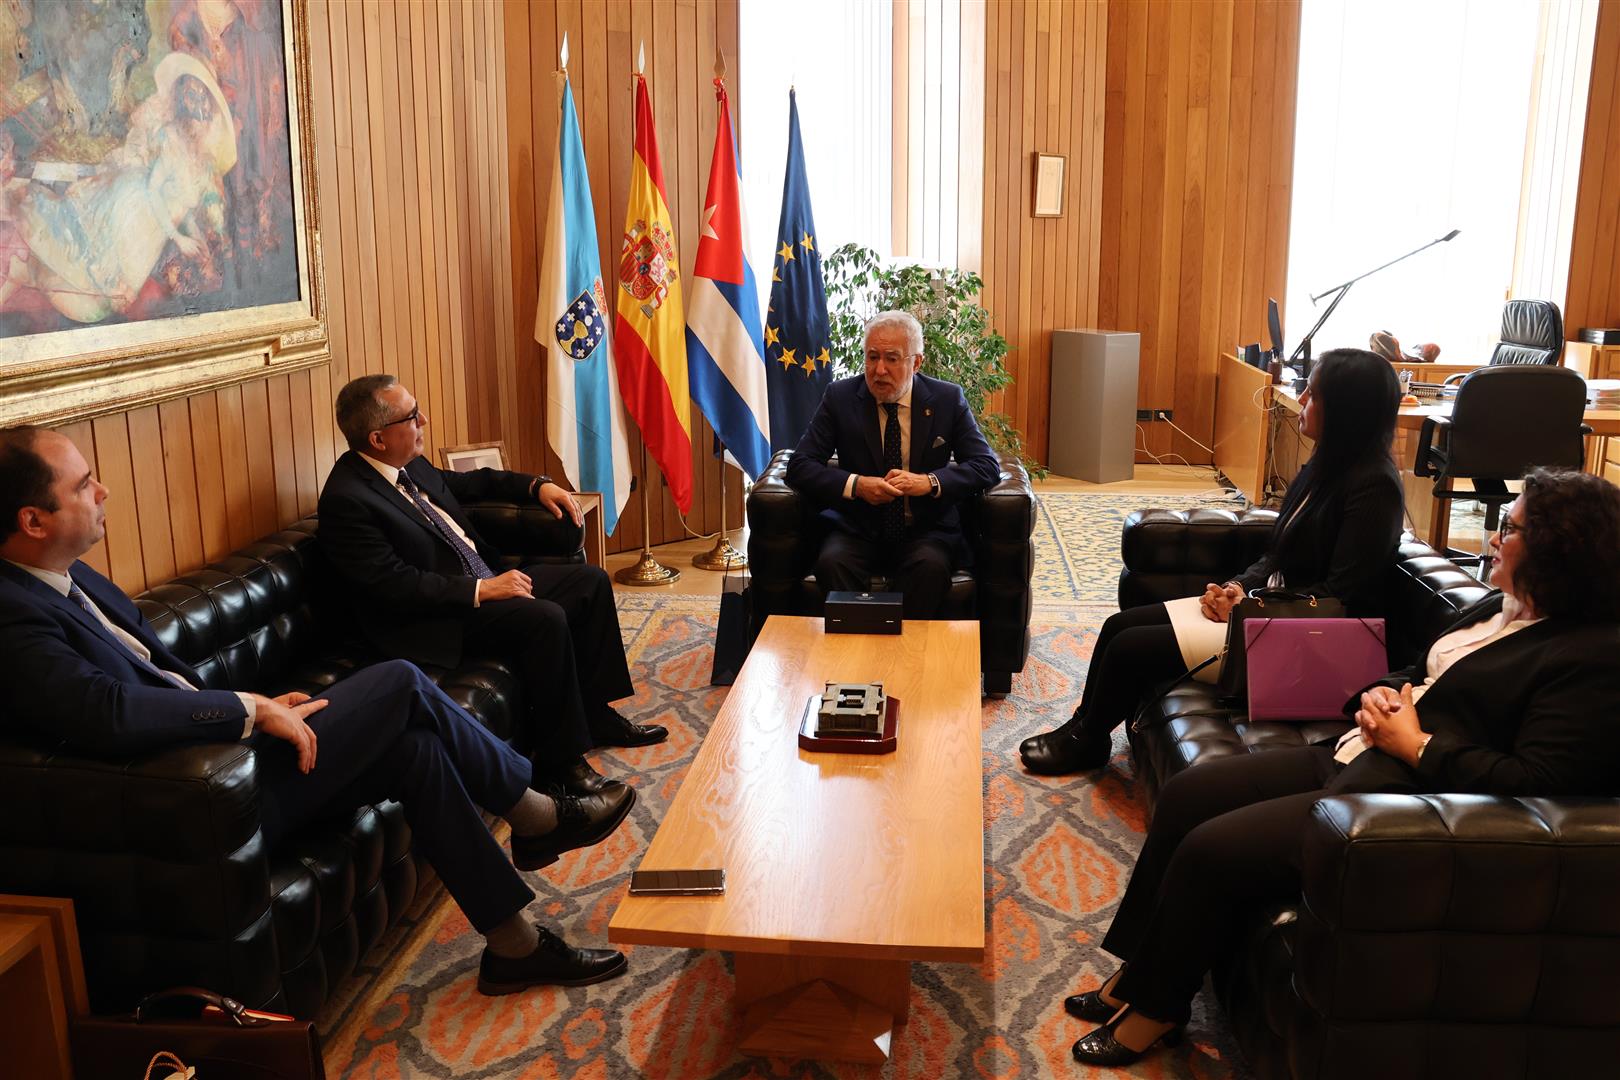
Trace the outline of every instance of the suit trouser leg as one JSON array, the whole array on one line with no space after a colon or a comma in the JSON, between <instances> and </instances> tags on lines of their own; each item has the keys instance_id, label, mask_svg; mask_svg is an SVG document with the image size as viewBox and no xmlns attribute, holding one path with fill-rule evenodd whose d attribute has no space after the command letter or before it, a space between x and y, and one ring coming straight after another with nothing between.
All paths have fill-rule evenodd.
<instances>
[{"instance_id":1,"label":"suit trouser leg","mask_svg":"<svg viewBox=\"0 0 1620 1080\"><path fill-rule=\"evenodd\" d=\"M589 733L584 696L580 685L572 636L564 609L550 599L502 599L479 605L466 618L464 638L466 650L500 656L512 663L522 683L524 727L515 742L539 764L558 765L575 760L594 745Z\"/></svg>"},{"instance_id":2,"label":"suit trouser leg","mask_svg":"<svg viewBox=\"0 0 1620 1080\"><path fill-rule=\"evenodd\" d=\"M632 695L634 689L629 670L610 577L601 568L585 564L542 564L523 568L533 582L535 596L554 602L562 608L572 638L578 681L587 706L601 705Z\"/></svg>"},{"instance_id":3,"label":"suit trouser leg","mask_svg":"<svg viewBox=\"0 0 1620 1080\"><path fill-rule=\"evenodd\" d=\"M824 539L814 567L814 574L823 599L832 591L867 591L870 587L871 579L879 568L878 545L864 538L835 528Z\"/></svg>"},{"instance_id":4,"label":"suit trouser leg","mask_svg":"<svg viewBox=\"0 0 1620 1080\"><path fill-rule=\"evenodd\" d=\"M331 703L308 718L317 738L316 767L308 774L299 773L292 744L260 734L253 739L265 797L262 806L266 843L272 845L318 818L384 799L399 800L412 828L414 846L434 868L473 926L482 933L524 908L534 896L487 828L478 807L500 814L515 804L528 786L530 763L458 707L421 672L408 662L393 661L367 667L319 696Z\"/></svg>"},{"instance_id":5,"label":"suit trouser leg","mask_svg":"<svg viewBox=\"0 0 1620 1080\"><path fill-rule=\"evenodd\" d=\"M894 573L896 583L903 596L904 618L928 620L939 616L949 589L955 560L950 546L943 541L928 537L910 539L902 546Z\"/></svg>"},{"instance_id":6,"label":"suit trouser leg","mask_svg":"<svg viewBox=\"0 0 1620 1080\"><path fill-rule=\"evenodd\" d=\"M1165 786L1129 885L1101 947L1128 964L1113 993L1149 1016L1168 1021L1184 1021L1203 978L1228 943L1243 911L1257 901L1298 894L1301 839L1311 809L1338 768L1329 747L1302 747L1207 763L1177 775Z\"/></svg>"},{"instance_id":7,"label":"suit trouser leg","mask_svg":"<svg viewBox=\"0 0 1620 1080\"><path fill-rule=\"evenodd\" d=\"M1186 669L1164 604L1153 603L1119 611L1106 620L1094 648L1078 713L1082 718L1086 734L1100 740L1134 713L1144 696Z\"/></svg>"}]
</instances>

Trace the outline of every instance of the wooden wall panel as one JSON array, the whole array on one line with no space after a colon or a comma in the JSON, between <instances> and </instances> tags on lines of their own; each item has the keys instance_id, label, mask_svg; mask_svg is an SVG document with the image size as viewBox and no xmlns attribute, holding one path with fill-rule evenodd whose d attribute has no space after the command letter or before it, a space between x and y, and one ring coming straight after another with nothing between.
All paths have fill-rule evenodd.
<instances>
[{"instance_id":1,"label":"wooden wall panel","mask_svg":"<svg viewBox=\"0 0 1620 1080\"><path fill-rule=\"evenodd\" d=\"M1564 308L1566 335L1572 337L1580 327L1620 327L1620 217L1620 4L1605 3L1598 10L1573 230L1573 251L1570 258L1568 290Z\"/></svg>"},{"instance_id":2,"label":"wooden wall panel","mask_svg":"<svg viewBox=\"0 0 1620 1080\"><path fill-rule=\"evenodd\" d=\"M1016 381L991 404L1011 417L1035 458L1044 459L1047 450L1050 335L1053 328L1098 326L1099 299L1097 251L1105 236L1099 221L1106 201L1104 158L1105 101L1103 75L1113 17L1111 4L990 0L985 5L963 5L962 48L964 58L983 56L982 180L960 185L963 197L976 190L983 215L977 223L963 222L963 238L971 231L982 237L977 258L960 264L978 270L986 283L982 301L1013 348L1006 362ZM1066 156L1062 218L1031 218L1033 154L1040 152Z\"/></svg>"},{"instance_id":3,"label":"wooden wall panel","mask_svg":"<svg viewBox=\"0 0 1620 1080\"><path fill-rule=\"evenodd\" d=\"M1207 3L1154 3L1147 0L1112 0L1108 8L1104 160L1096 304L1101 326L1142 334L1138 407L1173 410L1175 423L1203 445L1211 444L1217 357L1237 341L1263 338L1267 297L1284 297L1299 38L1299 4L1272 0L1211 0ZM1163 423L1143 423L1147 450L1208 464L1211 455Z\"/></svg>"},{"instance_id":4,"label":"wooden wall panel","mask_svg":"<svg viewBox=\"0 0 1620 1080\"><path fill-rule=\"evenodd\" d=\"M331 416L336 390L354 374L390 370L410 384L431 419L426 435L430 455L439 445L511 437L532 410L513 387L512 301L500 288L511 264L507 195L505 20L497 0L440 0L430 3L308 1L308 19L324 262L331 317L331 365L66 427L112 491L107 537L87 558L130 593L190 570L314 510L320 485L343 446ZM519 444L518 464L537 463Z\"/></svg>"},{"instance_id":5,"label":"wooden wall panel","mask_svg":"<svg viewBox=\"0 0 1620 1080\"><path fill-rule=\"evenodd\" d=\"M584 141L606 287L612 292L626 211L633 140L632 74L638 48L645 43L647 76L683 275L691 278L718 114L712 83L716 49L726 56L735 124L743 104L736 95L738 0L516 0L501 8L505 23L504 159L511 226L501 258L508 271L498 302L510 315L510 334L500 347L509 359L510 381L502 386L510 414L504 436L520 467L561 476L559 461L547 442L545 357L532 337L539 276L538 257L550 194L559 108L558 47L566 32L570 51L569 72ZM649 530L653 545L684 538L686 531L711 532L720 525L720 466L710 452L712 434L695 405L692 411L694 495L690 519L684 526L655 464L642 468L641 443L633 421L628 422L633 471L652 480ZM642 542L640 493L632 497L608 546L610 551L636 549ZM742 521L741 474L728 468L726 521L734 529Z\"/></svg>"}]
</instances>

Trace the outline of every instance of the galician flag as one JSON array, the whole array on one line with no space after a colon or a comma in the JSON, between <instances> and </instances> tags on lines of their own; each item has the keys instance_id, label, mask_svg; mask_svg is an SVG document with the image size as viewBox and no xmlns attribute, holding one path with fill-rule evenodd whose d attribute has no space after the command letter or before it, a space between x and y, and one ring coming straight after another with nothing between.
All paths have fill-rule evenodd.
<instances>
[{"instance_id":1,"label":"galician flag","mask_svg":"<svg viewBox=\"0 0 1620 1080\"><path fill-rule=\"evenodd\" d=\"M741 177L723 78L714 79L719 113L701 236L695 258L693 292L685 337L692 394L718 437L750 480L759 478L770 460L769 407L755 274L742 247L749 230L740 192Z\"/></svg>"},{"instance_id":2,"label":"galician flag","mask_svg":"<svg viewBox=\"0 0 1620 1080\"><path fill-rule=\"evenodd\" d=\"M630 493L632 477L624 419L607 322L608 309L601 276L593 206L574 100L565 74L558 139L541 260L541 274L534 335L547 351L547 435L568 479L576 490L601 492L604 530L611 535Z\"/></svg>"},{"instance_id":3,"label":"galician flag","mask_svg":"<svg viewBox=\"0 0 1620 1080\"><path fill-rule=\"evenodd\" d=\"M614 336L620 383L627 408L641 430L644 443L664 474L676 506L684 514L691 511L693 480L690 406L679 261L645 79L636 73L634 154L631 167L628 207L619 267Z\"/></svg>"}]
</instances>

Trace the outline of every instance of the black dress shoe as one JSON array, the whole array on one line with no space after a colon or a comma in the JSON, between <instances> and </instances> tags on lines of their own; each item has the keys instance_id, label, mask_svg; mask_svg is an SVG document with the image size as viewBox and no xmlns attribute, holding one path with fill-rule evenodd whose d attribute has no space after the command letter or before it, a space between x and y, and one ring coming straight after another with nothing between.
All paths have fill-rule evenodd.
<instances>
[{"instance_id":1,"label":"black dress shoe","mask_svg":"<svg viewBox=\"0 0 1620 1080\"><path fill-rule=\"evenodd\" d=\"M590 720L589 726L592 736L598 746L636 747L660 743L668 738L668 729L661 725L632 723L610 706L603 705Z\"/></svg>"},{"instance_id":2,"label":"black dress shoe","mask_svg":"<svg viewBox=\"0 0 1620 1080\"><path fill-rule=\"evenodd\" d=\"M549 770L546 781L534 785L541 790L559 790L564 794L581 796L615 792L626 787L622 782L609 779L598 773L583 756L559 768Z\"/></svg>"},{"instance_id":3,"label":"black dress shoe","mask_svg":"<svg viewBox=\"0 0 1620 1080\"><path fill-rule=\"evenodd\" d=\"M1064 775L1076 772L1101 768L1107 764L1112 755L1112 739L1106 734L1099 738L1088 732L1080 722L1072 720L1057 729L1025 739L1020 745L1020 755L1024 765L1030 772L1045 775Z\"/></svg>"},{"instance_id":4,"label":"black dress shoe","mask_svg":"<svg viewBox=\"0 0 1620 1080\"><path fill-rule=\"evenodd\" d=\"M1118 1024L1127 1014L1089 1033L1073 1044L1071 1054L1077 1062L1104 1067L1121 1067L1130 1065L1139 1060L1160 1043L1170 1048L1179 1044L1184 1034L1184 1028L1181 1024L1171 1028L1142 1050L1133 1050L1117 1041L1114 1034Z\"/></svg>"},{"instance_id":5,"label":"black dress shoe","mask_svg":"<svg viewBox=\"0 0 1620 1080\"><path fill-rule=\"evenodd\" d=\"M536 985L583 986L614 978L627 970L627 959L622 953L612 950L574 948L544 927L538 927L539 942L535 950L525 957L509 958L498 956L486 947L481 958L477 986L480 993L491 996L515 993Z\"/></svg>"},{"instance_id":6,"label":"black dress shoe","mask_svg":"<svg viewBox=\"0 0 1620 1080\"><path fill-rule=\"evenodd\" d=\"M1079 1019L1101 1024L1111 1020L1122 1006L1108 1004L1101 996L1100 990L1091 990L1066 997L1062 1005L1068 1014Z\"/></svg>"},{"instance_id":7,"label":"black dress shoe","mask_svg":"<svg viewBox=\"0 0 1620 1080\"><path fill-rule=\"evenodd\" d=\"M563 852L599 843L617 829L635 802L635 790L617 784L617 790L582 796L552 795L558 807L559 823L551 831L535 836L511 835L512 863L520 870L538 870L555 863Z\"/></svg>"}]
</instances>

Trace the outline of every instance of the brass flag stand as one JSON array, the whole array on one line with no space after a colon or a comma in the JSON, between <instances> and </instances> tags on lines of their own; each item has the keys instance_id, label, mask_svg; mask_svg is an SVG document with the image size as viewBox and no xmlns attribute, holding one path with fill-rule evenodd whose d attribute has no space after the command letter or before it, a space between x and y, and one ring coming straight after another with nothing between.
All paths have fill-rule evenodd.
<instances>
[{"instance_id":1,"label":"brass flag stand","mask_svg":"<svg viewBox=\"0 0 1620 1080\"><path fill-rule=\"evenodd\" d=\"M720 500L720 529L713 548L707 552L693 557L693 565L698 568L713 571L741 570L748 567L748 557L730 543L726 521L727 501L726 474L729 468L722 457Z\"/></svg>"},{"instance_id":2,"label":"brass flag stand","mask_svg":"<svg viewBox=\"0 0 1620 1080\"><path fill-rule=\"evenodd\" d=\"M633 565L621 569L614 574L615 582L630 586L655 586L672 584L680 579L680 571L662 565L654 557L650 549L650 506L647 486L645 479L648 471L646 447L644 442L641 449L642 461L641 477L638 481L641 491L641 505L643 521L643 544L638 561Z\"/></svg>"}]
</instances>

